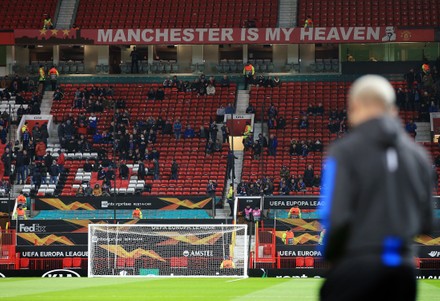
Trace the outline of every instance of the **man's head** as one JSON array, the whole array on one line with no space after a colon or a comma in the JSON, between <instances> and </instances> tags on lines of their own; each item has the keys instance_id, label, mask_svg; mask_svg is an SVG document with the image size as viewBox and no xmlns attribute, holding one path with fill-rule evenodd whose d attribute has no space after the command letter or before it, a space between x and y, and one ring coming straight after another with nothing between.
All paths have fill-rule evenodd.
<instances>
[{"instance_id":1,"label":"man's head","mask_svg":"<svg viewBox=\"0 0 440 301\"><path fill-rule=\"evenodd\" d=\"M348 117L350 124L354 127L362 123L371 119L386 115L395 116L398 114L395 105L395 92L392 86L387 79L377 75L365 75L356 80L350 88L348 99Z\"/></svg>"}]
</instances>

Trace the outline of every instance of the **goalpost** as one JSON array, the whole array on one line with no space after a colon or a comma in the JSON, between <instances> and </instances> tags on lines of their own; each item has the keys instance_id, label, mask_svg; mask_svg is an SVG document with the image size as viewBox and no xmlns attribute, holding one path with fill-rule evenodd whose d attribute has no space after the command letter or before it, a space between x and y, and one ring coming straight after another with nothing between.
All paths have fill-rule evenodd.
<instances>
[{"instance_id":1,"label":"goalpost","mask_svg":"<svg viewBox=\"0 0 440 301\"><path fill-rule=\"evenodd\" d=\"M248 267L247 225L228 225L218 224L214 225L202 224L180 225L174 224L170 225L116 224L88 224L88 277L140 277L145 276L174 277L247 277Z\"/></svg>"}]
</instances>

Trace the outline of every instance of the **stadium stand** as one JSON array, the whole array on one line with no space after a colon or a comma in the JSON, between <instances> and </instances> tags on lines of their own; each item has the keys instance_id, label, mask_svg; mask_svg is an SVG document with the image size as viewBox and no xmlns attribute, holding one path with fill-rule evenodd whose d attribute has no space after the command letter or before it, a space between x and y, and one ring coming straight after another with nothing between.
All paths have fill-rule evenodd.
<instances>
[{"instance_id":1,"label":"stadium stand","mask_svg":"<svg viewBox=\"0 0 440 301\"><path fill-rule=\"evenodd\" d=\"M118 179L116 188L122 188L121 193L125 193L124 188L128 188L132 183L151 186L151 191L141 194L164 195L201 195L206 194L206 186L209 179L215 180L218 184L218 190L223 191L226 167L227 141L223 146L221 152L215 152L209 155L206 154L206 139L192 138L176 140L168 135L163 135L159 132L156 143L152 145L160 154L160 180L154 180L148 176L146 182L137 179L137 171L131 160L127 160L131 173L130 178L124 180ZM115 91L114 100L123 98L126 102L126 109L130 116L130 122L127 128L131 134L135 123L151 116L155 119L161 118L173 122L179 118L183 126L182 133L187 124L197 131L202 126L209 128L210 118L214 118L218 106L234 102L236 90L235 83L229 87L217 87L215 96L201 96L188 92L178 92L176 88L165 89L165 100L147 100L147 93L152 86L155 90L162 84L146 84L142 85L132 84L117 84L113 87ZM92 158L94 153L96 159L97 151L104 152L109 159L113 160L112 144L107 143L93 144L94 151L85 153L71 152L66 152L68 173L61 195L75 195L76 190L83 180L82 176L77 174L84 164L86 157ZM62 86L65 92L65 98L58 102L54 102L51 112L59 123L64 120L71 114L76 118L79 113L86 113L87 120L90 115L85 108L72 108L74 92L79 88L81 90L87 86L66 84ZM102 133L107 130L114 117L114 109L110 108L96 114L98 121L97 132ZM170 180L171 172L171 163L174 158L180 167L178 180ZM97 171L88 175L91 186L102 181L97 181ZM93 136L89 133L85 136L91 141ZM149 161L147 168L152 169L152 163Z\"/></svg>"},{"instance_id":2,"label":"stadium stand","mask_svg":"<svg viewBox=\"0 0 440 301\"><path fill-rule=\"evenodd\" d=\"M0 29L27 28L36 28L41 29L43 25L44 14L47 14L53 18L57 6L58 0L52 0L44 1L44 5L41 5L38 1L28 0L17 1L5 0L2 3L2 8L0 12Z\"/></svg>"},{"instance_id":3,"label":"stadium stand","mask_svg":"<svg viewBox=\"0 0 440 301\"><path fill-rule=\"evenodd\" d=\"M257 27L275 27L277 23L278 5L278 1L258 2L260 1L241 0L237 1L233 0L212 2L208 2L199 0L184 0L177 3L165 2L158 0L148 1L138 0L126 2L101 0L93 1L87 1L81 0L76 19L76 24L81 28L207 28L215 28L220 27L224 28L243 27L248 20L254 20ZM97 15L91 19L90 15Z\"/></svg>"},{"instance_id":4,"label":"stadium stand","mask_svg":"<svg viewBox=\"0 0 440 301\"><path fill-rule=\"evenodd\" d=\"M347 126L344 120L346 104L347 91L351 83L340 81L327 81L299 82L284 82L281 87L252 87L250 93L250 102L258 113L264 111L264 122L268 121L269 108L273 104L279 113L276 118L283 117L286 121L286 128L269 128L269 136L273 134L278 138L278 148L276 156L270 156L265 148L261 159L256 161L252 147L245 153L243 166L242 181L251 183L263 178L269 178L274 185L274 195L280 194L280 182L282 178L279 171L285 165L296 183L298 179L303 177L308 165L312 165L315 175L320 176L326 146L333 141L344 135ZM320 184L316 185L312 184L301 190L290 188L287 194L320 195ZM402 110L399 114L405 123L411 120L419 120L419 112L411 110ZM434 157L439 154L438 147L431 143L424 144ZM301 150L293 155L289 154L292 140L301 146ZM322 103L323 113L310 112L310 105L315 107ZM396 89L405 87L405 81L393 81L392 83ZM321 141L324 151L317 151L313 149L317 140ZM300 128L300 124L305 116L309 125L305 128ZM307 145L308 149L303 156L303 145Z\"/></svg>"},{"instance_id":5,"label":"stadium stand","mask_svg":"<svg viewBox=\"0 0 440 301\"><path fill-rule=\"evenodd\" d=\"M349 26L438 26L440 23L440 3L435 0L411 0L407 1L391 0L371 0L361 1L339 0L332 1L320 0L299 0L298 13L298 26L303 26L307 16L311 16L316 27Z\"/></svg>"}]
</instances>

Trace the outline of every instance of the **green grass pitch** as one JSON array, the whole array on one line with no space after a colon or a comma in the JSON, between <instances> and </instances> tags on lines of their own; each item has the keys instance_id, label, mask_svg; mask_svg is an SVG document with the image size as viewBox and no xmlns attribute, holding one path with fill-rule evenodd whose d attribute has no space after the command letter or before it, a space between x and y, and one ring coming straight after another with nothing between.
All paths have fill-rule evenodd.
<instances>
[{"instance_id":1,"label":"green grass pitch","mask_svg":"<svg viewBox=\"0 0 440 301\"><path fill-rule=\"evenodd\" d=\"M145 300L212 301L234 300L241 301L257 301L296 300L300 301L317 300L318 291L323 279L300 279L254 278L240 279L218 278L89 278L0 278L0 300L5 301L11 300L18 301L24 300L29 301L86 301L90 300L115 301ZM440 280L419 280L419 292L417 301L431 301L440 300Z\"/></svg>"}]
</instances>

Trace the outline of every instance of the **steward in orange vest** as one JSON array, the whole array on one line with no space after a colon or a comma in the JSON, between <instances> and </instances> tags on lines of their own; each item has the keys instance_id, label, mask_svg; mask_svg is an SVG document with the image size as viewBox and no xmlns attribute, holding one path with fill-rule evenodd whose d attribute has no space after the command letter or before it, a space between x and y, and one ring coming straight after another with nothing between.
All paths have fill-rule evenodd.
<instances>
[{"instance_id":1,"label":"steward in orange vest","mask_svg":"<svg viewBox=\"0 0 440 301\"><path fill-rule=\"evenodd\" d=\"M294 234L292 229L289 229L283 234L282 239L283 243L287 245L293 245L294 243Z\"/></svg>"}]
</instances>

